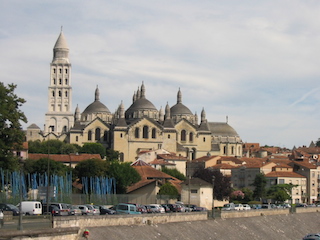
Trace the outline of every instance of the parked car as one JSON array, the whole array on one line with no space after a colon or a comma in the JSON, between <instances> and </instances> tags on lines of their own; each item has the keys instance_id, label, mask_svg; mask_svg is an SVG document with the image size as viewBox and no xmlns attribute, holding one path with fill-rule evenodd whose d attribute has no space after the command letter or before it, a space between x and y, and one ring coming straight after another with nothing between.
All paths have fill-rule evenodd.
<instances>
[{"instance_id":1,"label":"parked car","mask_svg":"<svg viewBox=\"0 0 320 240\"><path fill-rule=\"evenodd\" d=\"M196 206L198 205L189 204L191 205L185 205L191 209L191 211L199 212L200 211L207 211L207 208Z\"/></svg>"},{"instance_id":2,"label":"parked car","mask_svg":"<svg viewBox=\"0 0 320 240\"><path fill-rule=\"evenodd\" d=\"M18 207L12 204L10 204L0 203L0 210L5 211L11 211L13 214L13 216L18 216L20 212Z\"/></svg>"},{"instance_id":3,"label":"parked car","mask_svg":"<svg viewBox=\"0 0 320 240\"><path fill-rule=\"evenodd\" d=\"M143 205L135 203L129 203L127 204L131 204L135 205L138 211L142 213L141 214L147 213L147 209L145 205Z\"/></svg>"},{"instance_id":4,"label":"parked car","mask_svg":"<svg viewBox=\"0 0 320 240\"><path fill-rule=\"evenodd\" d=\"M307 204L303 203L298 203L294 206L299 207L307 207Z\"/></svg>"},{"instance_id":5,"label":"parked car","mask_svg":"<svg viewBox=\"0 0 320 240\"><path fill-rule=\"evenodd\" d=\"M82 213L82 215L93 215L93 213L92 208L91 208L86 205L78 205L78 206Z\"/></svg>"},{"instance_id":6,"label":"parked car","mask_svg":"<svg viewBox=\"0 0 320 240\"><path fill-rule=\"evenodd\" d=\"M75 216L82 215L82 211L80 209L77 205L71 205L70 208L69 215L73 215Z\"/></svg>"},{"instance_id":7,"label":"parked car","mask_svg":"<svg viewBox=\"0 0 320 240\"><path fill-rule=\"evenodd\" d=\"M153 212L152 208L148 205L144 205L145 209L146 209L146 213L153 213Z\"/></svg>"},{"instance_id":8,"label":"parked car","mask_svg":"<svg viewBox=\"0 0 320 240\"><path fill-rule=\"evenodd\" d=\"M229 204L224 204L223 208L222 206L222 211L228 211L235 210L235 204L233 203L227 203Z\"/></svg>"},{"instance_id":9,"label":"parked car","mask_svg":"<svg viewBox=\"0 0 320 240\"><path fill-rule=\"evenodd\" d=\"M116 206L116 210L117 214L140 214L142 213L138 211L135 205L131 204L121 203L117 205Z\"/></svg>"},{"instance_id":10,"label":"parked car","mask_svg":"<svg viewBox=\"0 0 320 240\"><path fill-rule=\"evenodd\" d=\"M69 212L70 210L67 204L63 203L62 203L52 202L54 203L50 203L50 205L53 205L57 206L60 212L60 215L63 216L69 215ZM46 204L43 204L43 209L46 209Z\"/></svg>"},{"instance_id":11,"label":"parked car","mask_svg":"<svg viewBox=\"0 0 320 240\"><path fill-rule=\"evenodd\" d=\"M93 215L100 215L100 211L99 206L95 205L86 205L93 208L92 209Z\"/></svg>"},{"instance_id":12,"label":"parked car","mask_svg":"<svg viewBox=\"0 0 320 240\"><path fill-rule=\"evenodd\" d=\"M235 210L239 211L243 210L243 205L241 204L235 204L234 207Z\"/></svg>"},{"instance_id":13,"label":"parked car","mask_svg":"<svg viewBox=\"0 0 320 240\"><path fill-rule=\"evenodd\" d=\"M166 204L162 204L163 209L164 207L165 213L167 213L171 212L171 211L168 205Z\"/></svg>"},{"instance_id":14,"label":"parked car","mask_svg":"<svg viewBox=\"0 0 320 240\"><path fill-rule=\"evenodd\" d=\"M175 204L167 204L167 205L169 208L171 212L178 212L178 206Z\"/></svg>"},{"instance_id":15,"label":"parked car","mask_svg":"<svg viewBox=\"0 0 320 240\"><path fill-rule=\"evenodd\" d=\"M116 214L116 211L111 209L104 205L100 205L99 207L100 213L100 215L109 215Z\"/></svg>"},{"instance_id":16,"label":"parked car","mask_svg":"<svg viewBox=\"0 0 320 240\"><path fill-rule=\"evenodd\" d=\"M37 201L23 201L16 206L19 208L21 203L21 211L27 215L41 215L42 213L42 206L41 202Z\"/></svg>"},{"instance_id":17,"label":"parked car","mask_svg":"<svg viewBox=\"0 0 320 240\"><path fill-rule=\"evenodd\" d=\"M243 204L243 210L251 210L251 208L249 204Z\"/></svg>"},{"instance_id":18,"label":"parked car","mask_svg":"<svg viewBox=\"0 0 320 240\"><path fill-rule=\"evenodd\" d=\"M153 213L165 213L165 209L159 204L149 204L148 207L149 205Z\"/></svg>"}]
</instances>

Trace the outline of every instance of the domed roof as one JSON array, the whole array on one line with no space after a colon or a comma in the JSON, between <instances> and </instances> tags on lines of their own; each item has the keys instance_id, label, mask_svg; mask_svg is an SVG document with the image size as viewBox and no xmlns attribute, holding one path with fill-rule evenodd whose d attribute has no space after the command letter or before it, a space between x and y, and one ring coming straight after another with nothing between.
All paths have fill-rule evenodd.
<instances>
[{"instance_id":1,"label":"domed roof","mask_svg":"<svg viewBox=\"0 0 320 240\"><path fill-rule=\"evenodd\" d=\"M189 108L182 104L182 95L180 89L179 90L177 96L177 104L171 107L170 111L171 113L171 117L173 117L175 115L193 115Z\"/></svg>"},{"instance_id":2,"label":"domed roof","mask_svg":"<svg viewBox=\"0 0 320 240\"><path fill-rule=\"evenodd\" d=\"M95 91L95 101L88 106L87 107L82 114L83 115L91 114L94 113L110 113L109 109L102 103L100 102L99 97L99 91L98 86Z\"/></svg>"},{"instance_id":3,"label":"domed roof","mask_svg":"<svg viewBox=\"0 0 320 240\"><path fill-rule=\"evenodd\" d=\"M154 105L148 100L145 98L141 98L139 99L138 99L128 108L126 112L126 116L129 115L129 114L139 110L153 110L158 111Z\"/></svg>"},{"instance_id":4,"label":"domed roof","mask_svg":"<svg viewBox=\"0 0 320 240\"><path fill-rule=\"evenodd\" d=\"M170 112L171 112L171 116L178 115L193 115L189 108L185 106L185 105L181 103L177 103L177 104L171 107Z\"/></svg>"},{"instance_id":5,"label":"domed roof","mask_svg":"<svg viewBox=\"0 0 320 240\"><path fill-rule=\"evenodd\" d=\"M140 91L138 87L138 89L137 94L134 94L133 99L134 102L132 104L126 111L125 113L125 117L128 118L132 117L133 113L139 111L147 110L150 111L154 111L158 112L158 111L154 105L145 97L145 87L143 83L142 82L141 89Z\"/></svg>"},{"instance_id":6,"label":"domed roof","mask_svg":"<svg viewBox=\"0 0 320 240\"><path fill-rule=\"evenodd\" d=\"M237 132L227 123L223 122L209 122L208 125L210 130L213 135L227 137L232 137L239 136Z\"/></svg>"}]
</instances>

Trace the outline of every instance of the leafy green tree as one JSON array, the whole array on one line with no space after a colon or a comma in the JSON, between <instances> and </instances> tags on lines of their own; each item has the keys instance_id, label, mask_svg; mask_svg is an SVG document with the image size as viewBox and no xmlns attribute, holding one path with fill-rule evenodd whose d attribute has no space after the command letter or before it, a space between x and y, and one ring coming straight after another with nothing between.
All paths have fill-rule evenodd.
<instances>
[{"instance_id":1,"label":"leafy green tree","mask_svg":"<svg viewBox=\"0 0 320 240\"><path fill-rule=\"evenodd\" d=\"M107 161L118 161L119 159L119 155L120 155L119 151L116 151L112 149L107 149L106 152L106 157Z\"/></svg>"},{"instance_id":2,"label":"leafy green tree","mask_svg":"<svg viewBox=\"0 0 320 240\"><path fill-rule=\"evenodd\" d=\"M54 139L55 140L51 140L43 141L41 144L41 153L46 154L61 154L61 151L62 147L64 144L62 141Z\"/></svg>"},{"instance_id":3,"label":"leafy green tree","mask_svg":"<svg viewBox=\"0 0 320 240\"><path fill-rule=\"evenodd\" d=\"M253 195L254 199L260 199L266 196L266 187L267 181L265 175L262 173L258 173L255 178L253 183L252 184L255 188L253 192Z\"/></svg>"},{"instance_id":4,"label":"leafy green tree","mask_svg":"<svg viewBox=\"0 0 320 240\"><path fill-rule=\"evenodd\" d=\"M247 203L253 200L253 191L249 188L242 188L241 190L244 194L243 202L246 203Z\"/></svg>"},{"instance_id":5,"label":"leafy green tree","mask_svg":"<svg viewBox=\"0 0 320 240\"><path fill-rule=\"evenodd\" d=\"M24 170L27 173L36 173L43 174L48 173L48 165L49 167L49 174L52 175L65 176L66 173L71 171L73 170L69 167L60 162L55 161L51 159L49 159L49 165L48 162L48 158L41 158L43 159L36 160L32 160L28 159L25 163Z\"/></svg>"},{"instance_id":6,"label":"leafy green tree","mask_svg":"<svg viewBox=\"0 0 320 240\"><path fill-rule=\"evenodd\" d=\"M84 144L81 149L80 152L83 153L96 154L100 154L101 158L104 158L106 155L106 150L104 146L100 143L84 143Z\"/></svg>"},{"instance_id":7,"label":"leafy green tree","mask_svg":"<svg viewBox=\"0 0 320 240\"><path fill-rule=\"evenodd\" d=\"M287 184L279 184L277 185L273 185L268 189L267 193L269 198L273 199L278 202L282 203L286 201L287 200L291 199L292 188L296 187L299 185Z\"/></svg>"},{"instance_id":8,"label":"leafy green tree","mask_svg":"<svg viewBox=\"0 0 320 240\"><path fill-rule=\"evenodd\" d=\"M132 167L131 167L129 162L119 163L121 162L112 162L109 167L108 174L109 177L111 177L115 178L116 182L116 189L118 194L122 194L126 193L127 187L141 180L141 177L137 171Z\"/></svg>"},{"instance_id":9,"label":"leafy green tree","mask_svg":"<svg viewBox=\"0 0 320 240\"><path fill-rule=\"evenodd\" d=\"M5 169L14 170L18 168L18 159L14 157L12 150L21 150L25 135L21 128L21 122L27 122L27 119L23 112L19 109L25 102L24 98L19 98L14 92L17 86L13 84L9 84L6 86L0 81L0 167Z\"/></svg>"},{"instance_id":10,"label":"leafy green tree","mask_svg":"<svg viewBox=\"0 0 320 240\"><path fill-rule=\"evenodd\" d=\"M107 176L108 164L106 161L99 159L89 159L87 160L81 161L81 162L77 164L74 170L74 175L81 180L83 176L84 177Z\"/></svg>"},{"instance_id":11,"label":"leafy green tree","mask_svg":"<svg viewBox=\"0 0 320 240\"><path fill-rule=\"evenodd\" d=\"M201 169L195 172L193 176L193 177L197 177L212 184L213 176L215 177L214 182L214 193L215 199L219 200L223 200L228 199L230 195L232 190L231 186L230 177L225 177L222 173L218 171L214 171L210 168L205 168L207 169Z\"/></svg>"},{"instance_id":12,"label":"leafy green tree","mask_svg":"<svg viewBox=\"0 0 320 240\"><path fill-rule=\"evenodd\" d=\"M158 193L156 194L159 195L164 195L169 196L169 199L176 199L179 195L179 193L176 187L171 184L170 182L167 182L161 186Z\"/></svg>"},{"instance_id":13,"label":"leafy green tree","mask_svg":"<svg viewBox=\"0 0 320 240\"><path fill-rule=\"evenodd\" d=\"M180 180L182 181L186 180L186 177L179 171L175 168L174 169L170 169L165 167L162 167L161 171Z\"/></svg>"}]
</instances>

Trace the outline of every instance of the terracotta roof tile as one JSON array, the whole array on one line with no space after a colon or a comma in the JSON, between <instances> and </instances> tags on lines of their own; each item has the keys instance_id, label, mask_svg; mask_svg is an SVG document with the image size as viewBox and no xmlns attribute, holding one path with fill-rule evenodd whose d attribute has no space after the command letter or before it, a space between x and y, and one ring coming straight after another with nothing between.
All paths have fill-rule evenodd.
<instances>
[{"instance_id":1,"label":"terracotta roof tile","mask_svg":"<svg viewBox=\"0 0 320 240\"><path fill-rule=\"evenodd\" d=\"M297 178L304 178L306 177L295 172L287 172L277 171L273 171L271 172L266 174L265 176L268 177L282 177Z\"/></svg>"}]
</instances>

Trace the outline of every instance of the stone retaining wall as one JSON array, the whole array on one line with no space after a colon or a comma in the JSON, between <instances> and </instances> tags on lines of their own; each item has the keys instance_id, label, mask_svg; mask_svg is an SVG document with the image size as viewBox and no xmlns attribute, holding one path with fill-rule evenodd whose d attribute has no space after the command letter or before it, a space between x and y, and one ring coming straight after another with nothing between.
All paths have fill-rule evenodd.
<instances>
[{"instance_id":1,"label":"stone retaining wall","mask_svg":"<svg viewBox=\"0 0 320 240\"><path fill-rule=\"evenodd\" d=\"M130 215L111 215L89 216L79 216L57 217L53 217L53 228L78 227L82 229L89 227L110 226L133 225L146 225L177 222L196 221L207 220L207 212L191 212L189 213L179 213L157 214L152 214Z\"/></svg>"}]
</instances>

